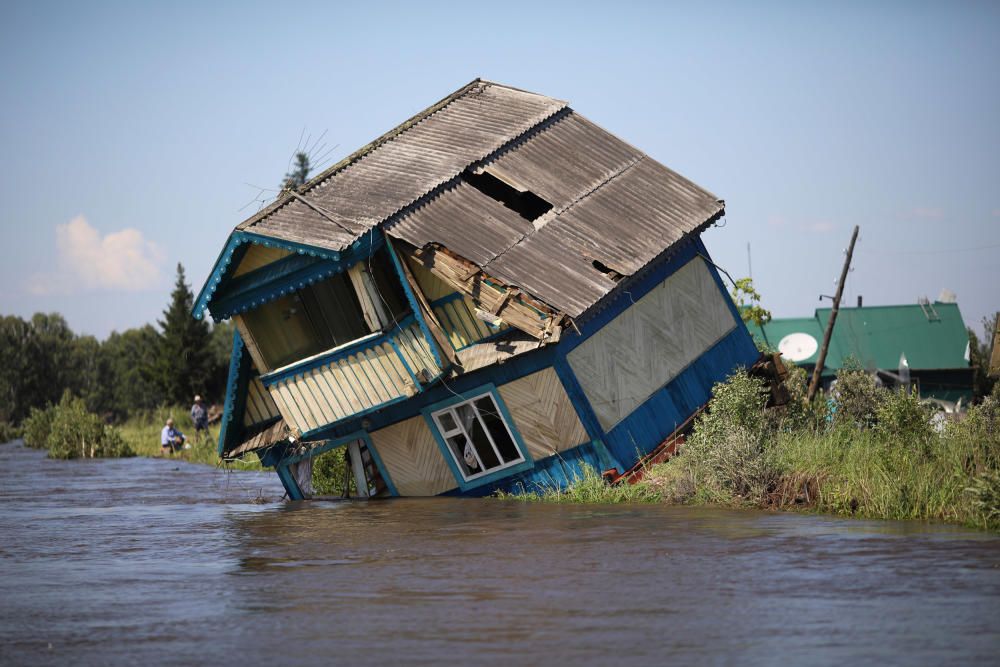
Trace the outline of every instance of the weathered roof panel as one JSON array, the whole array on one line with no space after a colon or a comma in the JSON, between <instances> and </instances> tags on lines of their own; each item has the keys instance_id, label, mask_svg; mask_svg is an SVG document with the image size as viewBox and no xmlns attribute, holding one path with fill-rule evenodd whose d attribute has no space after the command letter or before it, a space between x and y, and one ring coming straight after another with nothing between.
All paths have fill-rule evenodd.
<instances>
[{"instance_id":1,"label":"weathered roof panel","mask_svg":"<svg viewBox=\"0 0 1000 667\"><path fill-rule=\"evenodd\" d=\"M439 108L431 107L427 115L413 119L346 161L314 179L299 197L290 196L240 225L239 229L339 250L343 249L366 231L457 175L473 162L479 161L565 107L565 103L552 98L486 82L475 81L445 100Z\"/></svg>"},{"instance_id":2,"label":"weathered roof panel","mask_svg":"<svg viewBox=\"0 0 1000 667\"><path fill-rule=\"evenodd\" d=\"M425 202L395 219L389 228L393 236L403 239L418 248L432 242L442 243L452 251L483 267L498 254L519 241L533 229L531 222L458 178Z\"/></svg>"},{"instance_id":3,"label":"weathered roof panel","mask_svg":"<svg viewBox=\"0 0 1000 667\"><path fill-rule=\"evenodd\" d=\"M552 119L484 162L482 168L513 185L530 190L553 205L553 209L532 224L487 195L459 181L388 224L387 232L418 247L434 241L479 265L486 273L522 289L564 313L577 317L615 287L616 282L602 269L606 267L622 275L632 275L668 247L723 212L719 199L570 110Z\"/></svg>"}]
</instances>

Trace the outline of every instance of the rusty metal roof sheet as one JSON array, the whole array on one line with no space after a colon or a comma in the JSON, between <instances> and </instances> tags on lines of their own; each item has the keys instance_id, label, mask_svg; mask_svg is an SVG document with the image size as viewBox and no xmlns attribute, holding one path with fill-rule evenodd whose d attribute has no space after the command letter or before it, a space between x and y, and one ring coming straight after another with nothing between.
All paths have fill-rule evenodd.
<instances>
[{"instance_id":1,"label":"rusty metal roof sheet","mask_svg":"<svg viewBox=\"0 0 1000 667\"><path fill-rule=\"evenodd\" d=\"M488 274L516 286L557 309L576 318L618 284L606 272L607 268L623 276L631 275L684 236L700 229L723 211L723 204L713 195L570 110L565 110L478 165L501 179L537 194L553 205L553 209L532 223L458 178L446 188L392 219L386 228L389 233L416 246L435 241L479 265Z\"/></svg>"},{"instance_id":2,"label":"rusty metal roof sheet","mask_svg":"<svg viewBox=\"0 0 1000 667\"><path fill-rule=\"evenodd\" d=\"M474 162L479 161L565 107L563 101L477 79L316 177L298 193L290 193L240 225L238 229L335 250L344 249L366 231L453 178Z\"/></svg>"}]
</instances>

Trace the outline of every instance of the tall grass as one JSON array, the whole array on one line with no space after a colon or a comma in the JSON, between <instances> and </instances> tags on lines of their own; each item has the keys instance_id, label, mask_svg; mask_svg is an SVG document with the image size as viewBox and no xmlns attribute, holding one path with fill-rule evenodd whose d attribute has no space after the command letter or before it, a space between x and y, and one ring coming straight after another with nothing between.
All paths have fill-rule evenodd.
<instances>
[{"instance_id":1,"label":"tall grass","mask_svg":"<svg viewBox=\"0 0 1000 667\"><path fill-rule=\"evenodd\" d=\"M793 401L785 408L766 410L764 384L741 370L715 387L708 411L699 418L688 441L676 457L647 471L640 484L609 486L596 472L588 469L566 491L548 490L515 494L527 501L566 502L659 502L804 509L870 518L940 520L1000 531L1000 390L967 412L963 419L934 428L929 410L912 394L879 388L863 370L849 367L838 376L838 391L832 396L804 402L805 374L795 368L786 382Z\"/></svg>"},{"instance_id":2,"label":"tall grass","mask_svg":"<svg viewBox=\"0 0 1000 667\"><path fill-rule=\"evenodd\" d=\"M588 465L583 465L579 474L574 475L570 486L565 490L555 486L541 486L530 491L523 489L512 492L497 491L496 497L503 499L515 499L532 502L581 503L644 503L661 502L663 498L659 490L653 485L645 484L629 485L631 484L608 485L598 472Z\"/></svg>"}]
</instances>

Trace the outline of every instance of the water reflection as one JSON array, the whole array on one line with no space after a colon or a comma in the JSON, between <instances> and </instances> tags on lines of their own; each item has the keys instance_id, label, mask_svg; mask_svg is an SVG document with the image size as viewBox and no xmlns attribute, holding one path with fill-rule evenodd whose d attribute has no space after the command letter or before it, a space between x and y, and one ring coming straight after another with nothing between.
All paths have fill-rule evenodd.
<instances>
[{"instance_id":1,"label":"water reflection","mask_svg":"<svg viewBox=\"0 0 1000 667\"><path fill-rule=\"evenodd\" d=\"M1000 647L1000 540L990 535L922 524L849 521L809 516L646 506L537 505L489 500L449 499L251 504L255 494L282 495L272 475L231 475L203 467L148 460L70 463L47 461L30 450L0 446L0 531L0 662L108 664L126 662L288 664L550 663L758 663L913 662L992 663Z\"/></svg>"}]
</instances>

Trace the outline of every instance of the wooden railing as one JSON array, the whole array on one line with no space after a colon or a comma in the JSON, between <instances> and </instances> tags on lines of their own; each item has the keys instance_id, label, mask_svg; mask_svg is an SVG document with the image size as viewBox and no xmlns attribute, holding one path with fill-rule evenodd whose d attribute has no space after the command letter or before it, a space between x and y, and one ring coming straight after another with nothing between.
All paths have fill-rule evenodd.
<instances>
[{"instance_id":1,"label":"wooden railing","mask_svg":"<svg viewBox=\"0 0 1000 667\"><path fill-rule=\"evenodd\" d=\"M411 314L390 331L372 335L262 376L261 380L287 421L303 435L339 421L364 414L414 395L439 376L441 370L428 343Z\"/></svg>"}]
</instances>

